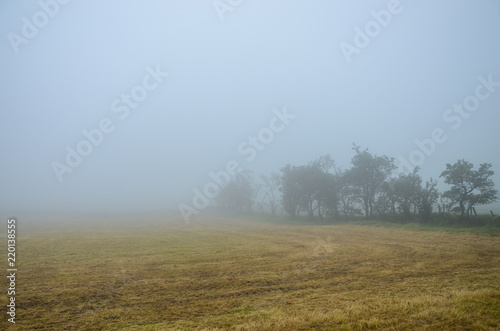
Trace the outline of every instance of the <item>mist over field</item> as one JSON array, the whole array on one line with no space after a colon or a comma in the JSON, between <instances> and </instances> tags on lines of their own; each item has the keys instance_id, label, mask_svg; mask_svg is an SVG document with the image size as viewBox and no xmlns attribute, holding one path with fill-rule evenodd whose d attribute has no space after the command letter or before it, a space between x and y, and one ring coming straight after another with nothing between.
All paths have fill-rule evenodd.
<instances>
[{"instance_id":1,"label":"mist over field","mask_svg":"<svg viewBox=\"0 0 500 331\"><path fill-rule=\"evenodd\" d=\"M393 157L401 172L410 172L407 165L420 167L423 180L438 179L440 192L448 188L439 177L446 165L462 158L474 164L492 163L493 181L500 184L500 155L498 151L500 114L499 27L497 2L447 1L301 2L275 1L168 1L116 2L42 1L3 2L0 6L1 55L0 102L1 113L0 152L2 159L0 209L5 217L44 214L158 212L169 210L179 215L178 208L181 203L193 205L194 191L213 181L210 173L225 170L229 162L235 161L239 169L252 171L256 177L278 171L287 164L302 165L329 153L339 168L349 169L353 143L375 154ZM500 212L498 205L480 207L482 212ZM272 119L286 111L288 118Z\"/></svg>"},{"instance_id":2,"label":"mist over field","mask_svg":"<svg viewBox=\"0 0 500 331\"><path fill-rule=\"evenodd\" d=\"M0 2L0 210L4 281L0 283L1 330L55 329L120 330L287 330L446 329L491 330L500 328L500 63L500 2L463 0L289 1L282 0L130 1L25 0Z\"/></svg>"}]
</instances>

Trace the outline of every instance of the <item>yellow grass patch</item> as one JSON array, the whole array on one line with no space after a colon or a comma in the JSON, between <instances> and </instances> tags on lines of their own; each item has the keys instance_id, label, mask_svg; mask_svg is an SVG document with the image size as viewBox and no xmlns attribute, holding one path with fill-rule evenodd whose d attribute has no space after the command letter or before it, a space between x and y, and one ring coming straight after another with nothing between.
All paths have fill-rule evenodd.
<instances>
[{"instance_id":1,"label":"yellow grass patch","mask_svg":"<svg viewBox=\"0 0 500 331\"><path fill-rule=\"evenodd\" d=\"M488 330L500 328L500 238L464 233L451 233L350 225L309 226L264 224L232 219L211 219L188 226L177 220L137 220L133 222L110 221L57 224L52 223L24 224L18 238L17 313L15 326L2 320L0 329L40 329L211 330L274 330L455 329ZM5 294L0 297L4 308L8 299Z\"/></svg>"}]
</instances>

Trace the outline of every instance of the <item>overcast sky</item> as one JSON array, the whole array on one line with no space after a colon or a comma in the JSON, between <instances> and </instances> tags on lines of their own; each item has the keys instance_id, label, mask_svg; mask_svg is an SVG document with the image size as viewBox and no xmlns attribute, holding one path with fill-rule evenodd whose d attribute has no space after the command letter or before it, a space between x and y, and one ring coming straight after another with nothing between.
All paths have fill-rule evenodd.
<instances>
[{"instance_id":1,"label":"overcast sky","mask_svg":"<svg viewBox=\"0 0 500 331\"><path fill-rule=\"evenodd\" d=\"M277 171L286 164L302 165L324 154L331 154L340 168L349 168L353 142L377 155L388 155L421 167L424 180L438 177L448 163L464 158L476 165L492 162L497 190L500 186L500 26L498 1L325 1L213 0L195 1L83 1L2 1L0 3L0 124L1 186L0 207L3 217L38 211L133 211L175 208L181 203L192 204L194 192L213 180L208 173L222 171L233 161L257 175Z\"/></svg>"}]
</instances>

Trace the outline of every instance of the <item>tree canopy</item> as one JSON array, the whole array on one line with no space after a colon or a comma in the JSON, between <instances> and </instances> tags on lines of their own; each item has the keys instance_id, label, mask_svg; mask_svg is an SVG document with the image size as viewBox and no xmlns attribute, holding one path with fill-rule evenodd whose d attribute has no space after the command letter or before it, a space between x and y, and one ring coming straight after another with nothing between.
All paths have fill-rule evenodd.
<instances>
[{"instance_id":1,"label":"tree canopy","mask_svg":"<svg viewBox=\"0 0 500 331\"><path fill-rule=\"evenodd\" d=\"M443 177L445 183L451 185L451 188L443 193L443 196L451 200L452 210L459 212L462 217L470 214L475 205L488 204L496 201L498 192L494 187L494 184L491 178L495 173L490 169L492 165L488 163L484 163L480 165L478 170L473 170L473 164L462 159L453 164L446 164L446 168L439 177Z\"/></svg>"},{"instance_id":2,"label":"tree canopy","mask_svg":"<svg viewBox=\"0 0 500 331\"><path fill-rule=\"evenodd\" d=\"M292 217L306 215L309 220L316 218L322 219L326 216L334 218L343 217L349 218L362 216L366 219L373 219L377 217L390 217L403 220L418 219L427 222L435 217L435 207L442 214L451 212L456 213L462 218L476 212L474 206L492 203L497 200L498 191L494 187L492 178L494 174L489 163L482 163L476 171L473 164L462 159L452 164L446 164L446 169L439 175L450 188L441 195L437 190L438 181L432 179L425 181L421 178L419 166L409 173L395 173L394 158L383 155L379 156L357 146L353 145L354 154L351 159L351 167L345 170L338 168L330 155L324 155L304 165L286 165L280 169L280 173L260 176L261 184L255 185L250 173L239 173L222 189L217 199L220 207L234 212L251 211L254 200L262 214L267 209L274 217L280 205L286 213Z\"/></svg>"}]
</instances>

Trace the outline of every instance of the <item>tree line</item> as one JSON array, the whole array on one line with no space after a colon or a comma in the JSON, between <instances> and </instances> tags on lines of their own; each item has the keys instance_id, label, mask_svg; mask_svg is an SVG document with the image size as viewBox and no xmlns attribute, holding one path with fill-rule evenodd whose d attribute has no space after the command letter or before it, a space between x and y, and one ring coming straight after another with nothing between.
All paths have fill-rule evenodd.
<instances>
[{"instance_id":1,"label":"tree line","mask_svg":"<svg viewBox=\"0 0 500 331\"><path fill-rule=\"evenodd\" d=\"M350 168L343 170L336 166L334 161L330 155L324 155L304 165L285 165L277 172L260 176L260 181L256 183L251 172L240 172L222 189L217 197L217 204L223 210L241 213L255 211L255 206L260 213L269 212L274 216L279 208L293 218L304 215L311 220L360 218L369 219L381 218L390 219L398 218L403 220L414 219L424 222L430 222L438 215L457 214L459 219L467 219L472 215L476 215L475 207L497 201L498 197L492 178L494 172L489 163L482 163L476 171L473 164L463 159L447 165L439 176L451 187L440 194L437 188L438 181L433 179L424 182L417 166L412 172L395 174L397 168L393 158L384 155L380 156L354 145Z\"/></svg>"}]
</instances>

